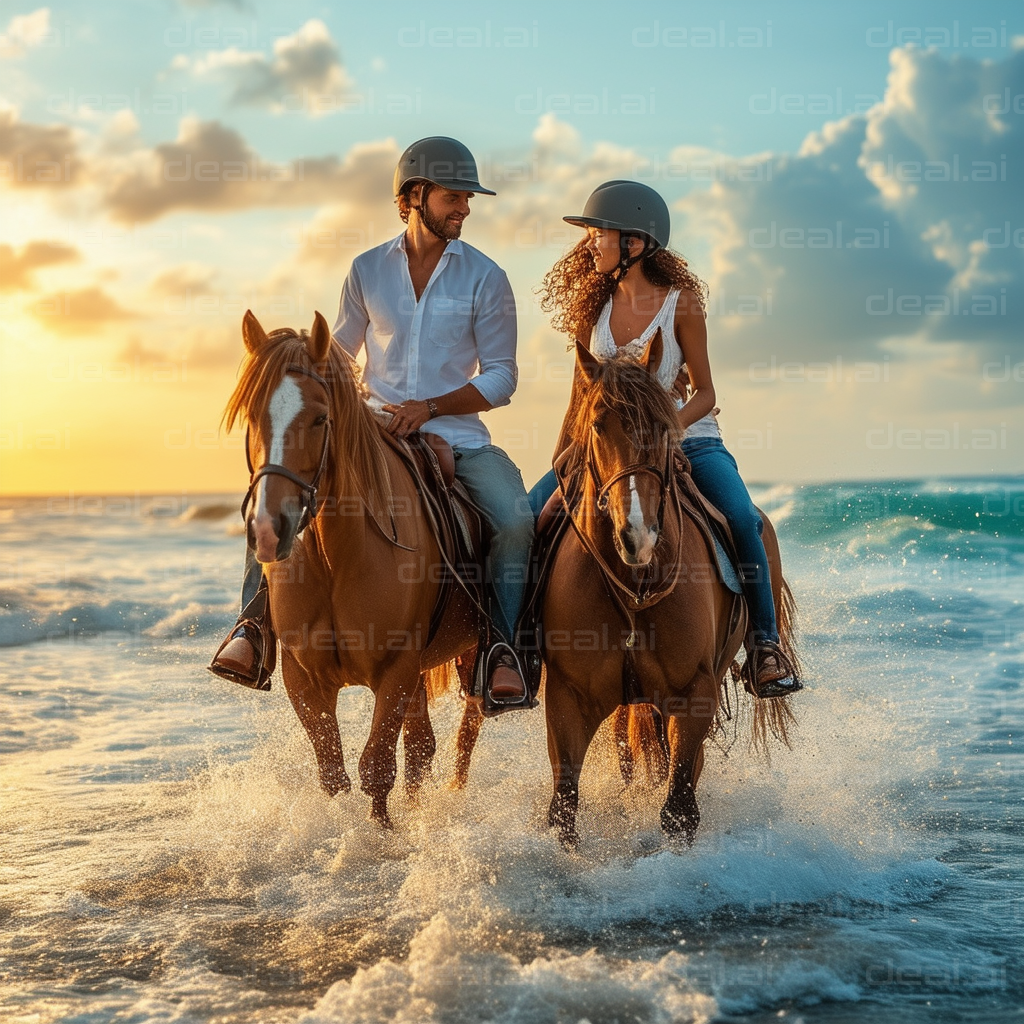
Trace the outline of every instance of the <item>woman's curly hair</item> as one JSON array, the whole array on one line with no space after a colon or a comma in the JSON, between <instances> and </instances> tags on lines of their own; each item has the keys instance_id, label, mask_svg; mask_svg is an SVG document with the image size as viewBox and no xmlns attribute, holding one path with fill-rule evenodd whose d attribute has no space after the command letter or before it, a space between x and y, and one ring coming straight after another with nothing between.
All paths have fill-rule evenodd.
<instances>
[{"instance_id":1,"label":"woman's curly hair","mask_svg":"<svg viewBox=\"0 0 1024 1024\"><path fill-rule=\"evenodd\" d=\"M593 257L587 247L588 240L584 238L553 265L545 276L539 289L540 307L544 312L554 312L551 322L555 329L568 335L573 339L587 339L616 284L616 278L610 273L600 273L595 270ZM662 248L641 260L639 264L646 279L655 286L692 291L696 297L702 311L706 316L707 285L689 269L686 260L676 252Z\"/></svg>"}]
</instances>

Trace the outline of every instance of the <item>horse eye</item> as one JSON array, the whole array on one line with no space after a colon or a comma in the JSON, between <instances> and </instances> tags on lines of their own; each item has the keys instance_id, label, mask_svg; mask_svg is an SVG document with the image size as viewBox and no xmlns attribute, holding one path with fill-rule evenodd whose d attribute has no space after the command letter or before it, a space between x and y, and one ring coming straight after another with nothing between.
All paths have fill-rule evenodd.
<instances>
[{"instance_id":1,"label":"horse eye","mask_svg":"<svg viewBox=\"0 0 1024 1024\"><path fill-rule=\"evenodd\" d=\"M324 425L327 421L328 418L326 414L322 414L316 418L313 422L313 427L318 427Z\"/></svg>"}]
</instances>

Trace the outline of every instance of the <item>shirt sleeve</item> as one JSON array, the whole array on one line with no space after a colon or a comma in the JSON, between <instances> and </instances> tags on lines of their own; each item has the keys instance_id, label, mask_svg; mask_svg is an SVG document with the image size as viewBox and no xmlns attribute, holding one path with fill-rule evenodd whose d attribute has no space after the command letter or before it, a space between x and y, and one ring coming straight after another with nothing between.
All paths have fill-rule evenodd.
<instances>
[{"instance_id":1,"label":"shirt sleeve","mask_svg":"<svg viewBox=\"0 0 1024 1024\"><path fill-rule=\"evenodd\" d=\"M334 338L351 358L355 358L365 343L365 335L369 320L363 298L357 263L353 263L342 287L338 317L332 332Z\"/></svg>"},{"instance_id":2,"label":"shirt sleeve","mask_svg":"<svg viewBox=\"0 0 1024 1024\"><path fill-rule=\"evenodd\" d=\"M516 361L517 325L515 298L506 274L497 268L485 278L480 301L474 311L474 329L480 373L469 381L494 408L508 405L518 383L518 370Z\"/></svg>"}]
</instances>

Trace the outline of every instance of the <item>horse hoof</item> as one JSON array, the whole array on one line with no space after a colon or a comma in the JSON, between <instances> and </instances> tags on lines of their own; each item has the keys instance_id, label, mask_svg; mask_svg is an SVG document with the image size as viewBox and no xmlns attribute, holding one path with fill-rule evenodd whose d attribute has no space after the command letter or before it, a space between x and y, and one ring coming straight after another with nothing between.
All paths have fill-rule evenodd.
<instances>
[{"instance_id":1,"label":"horse hoof","mask_svg":"<svg viewBox=\"0 0 1024 1024\"><path fill-rule=\"evenodd\" d=\"M386 813L382 815L371 811L368 819L384 831L389 832L394 830L394 826L390 816Z\"/></svg>"},{"instance_id":2,"label":"horse hoof","mask_svg":"<svg viewBox=\"0 0 1024 1024\"><path fill-rule=\"evenodd\" d=\"M341 776L327 779L321 777L321 786L327 793L329 797L333 797L340 793L349 793L352 788L351 781L346 773Z\"/></svg>"},{"instance_id":3,"label":"horse hoof","mask_svg":"<svg viewBox=\"0 0 1024 1024\"><path fill-rule=\"evenodd\" d=\"M574 853L578 852L579 842L579 834L575 831L559 831L558 839L560 844L565 851L569 853Z\"/></svg>"},{"instance_id":4,"label":"horse hoof","mask_svg":"<svg viewBox=\"0 0 1024 1024\"><path fill-rule=\"evenodd\" d=\"M664 833L671 838L681 840L689 847L693 845L696 837L699 824L699 817L695 818L684 815L675 815L663 808L661 815L661 826Z\"/></svg>"},{"instance_id":5,"label":"horse hoof","mask_svg":"<svg viewBox=\"0 0 1024 1024\"><path fill-rule=\"evenodd\" d=\"M373 798L371 809L369 816L369 820L379 826L382 830L387 831L393 830L393 825L387 809L387 802L386 797L382 799Z\"/></svg>"}]
</instances>

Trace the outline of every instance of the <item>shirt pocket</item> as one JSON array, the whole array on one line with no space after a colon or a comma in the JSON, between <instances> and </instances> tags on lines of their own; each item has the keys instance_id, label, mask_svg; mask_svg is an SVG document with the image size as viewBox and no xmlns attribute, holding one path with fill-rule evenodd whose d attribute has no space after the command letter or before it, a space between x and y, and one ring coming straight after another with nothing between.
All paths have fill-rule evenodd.
<instances>
[{"instance_id":1,"label":"shirt pocket","mask_svg":"<svg viewBox=\"0 0 1024 1024\"><path fill-rule=\"evenodd\" d=\"M473 326L473 297L469 295L462 297L445 295L432 299L423 319L423 336L431 344L439 348L449 350L468 348L475 350L475 338Z\"/></svg>"}]
</instances>

